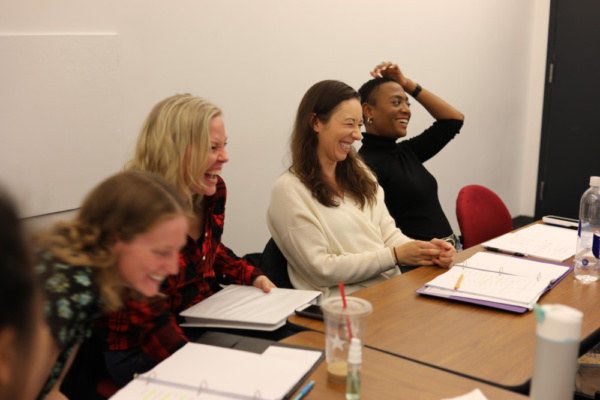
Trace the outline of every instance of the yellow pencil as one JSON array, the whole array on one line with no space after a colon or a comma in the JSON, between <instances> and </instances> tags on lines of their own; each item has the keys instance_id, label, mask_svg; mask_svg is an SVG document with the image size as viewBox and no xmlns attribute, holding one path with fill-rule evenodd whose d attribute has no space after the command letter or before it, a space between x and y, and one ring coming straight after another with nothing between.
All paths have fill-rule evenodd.
<instances>
[{"instance_id":1,"label":"yellow pencil","mask_svg":"<svg viewBox=\"0 0 600 400\"><path fill-rule=\"evenodd\" d=\"M461 274L454 288L454 290L458 290L460 287L460 285L464 275L464 274L465 273Z\"/></svg>"}]
</instances>

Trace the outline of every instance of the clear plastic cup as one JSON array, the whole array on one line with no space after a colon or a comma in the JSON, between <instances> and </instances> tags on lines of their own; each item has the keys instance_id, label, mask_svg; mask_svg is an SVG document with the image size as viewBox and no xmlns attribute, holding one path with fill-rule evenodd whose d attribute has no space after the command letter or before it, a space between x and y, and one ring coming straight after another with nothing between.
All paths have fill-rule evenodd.
<instances>
[{"instance_id":1,"label":"clear plastic cup","mask_svg":"<svg viewBox=\"0 0 600 400\"><path fill-rule=\"evenodd\" d=\"M351 337L357 337L364 343L368 317L372 312L372 307L371 303L363 299L350 296L346 296L347 307L344 310L342 297L332 297L327 299L322 302L321 307L324 317L326 344L326 359L327 363L328 379L334 382L346 384L348 351Z\"/></svg>"}]
</instances>

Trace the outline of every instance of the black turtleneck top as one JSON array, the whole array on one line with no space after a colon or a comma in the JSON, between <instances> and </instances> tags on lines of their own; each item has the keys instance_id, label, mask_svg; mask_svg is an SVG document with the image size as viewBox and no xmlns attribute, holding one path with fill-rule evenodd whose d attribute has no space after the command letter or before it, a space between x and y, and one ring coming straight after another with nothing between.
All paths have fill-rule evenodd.
<instances>
[{"instance_id":1,"label":"black turtleneck top","mask_svg":"<svg viewBox=\"0 0 600 400\"><path fill-rule=\"evenodd\" d=\"M423 163L435 155L451 140L458 134L463 124L462 120L439 120L418 136L397 143L394 139L363 133L362 146L358 152L375 174L385 193L385 203L398 228L406 235L415 239L428 241L433 238L443 238L453 233L450 225L442 209L438 196L438 186L435 177L424 167Z\"/></svg>"}]
</instances>

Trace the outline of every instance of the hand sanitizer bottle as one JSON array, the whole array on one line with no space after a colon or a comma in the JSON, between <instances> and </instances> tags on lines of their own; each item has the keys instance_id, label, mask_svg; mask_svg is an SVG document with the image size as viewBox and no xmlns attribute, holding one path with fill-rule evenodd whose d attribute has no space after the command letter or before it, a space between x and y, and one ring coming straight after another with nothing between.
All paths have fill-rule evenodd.
<instances>
[{"instance_id":1,"label":"hand sanitizer bottle","mask_svg":"<svg viewBox=\"0 0 600 400\"><path fill-rule=\"evenodd\" d=\"M360 339L352 337L348 355L348 365L346 400L356 400L360 399L360 393L362 361L362 348Z\"/></svg>"}]
</instances>

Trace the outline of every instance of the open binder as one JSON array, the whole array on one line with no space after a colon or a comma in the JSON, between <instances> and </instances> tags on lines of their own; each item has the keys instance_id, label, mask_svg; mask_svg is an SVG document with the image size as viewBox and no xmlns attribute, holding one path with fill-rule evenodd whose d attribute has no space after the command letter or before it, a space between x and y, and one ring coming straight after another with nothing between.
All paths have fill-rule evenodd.
<instances>
[{"instance_id":1,"label":"open binder","mask_svg":"<svg viewBox=\"0 0 600 400\"><path fill-rule=\"evenodd\" d=\"M479 252L460 264L456 265L448 271L432 280L416 291L419 294L450 299L470 303L521 313L531 310L533 306L542 295L553 287L573 269L572 265L528 259L520 257L504 255L487 252Z\"/></svg>"},{"instance_id":2,"label":"open binder","mask_svg":"<svg viewBox=\"0 0 600 400\"><path fill-rule=\"evenodd\" d=\"M289 315L293 314L296 308L308 303L316 303L322 294L320 291L278 288L272 289L270 293L265 293L260 289L252 286L228 285L227 287L206 299L181 312L180 315L186 318L186 322L180 325L184 327L209 327L236 329L247 329L267 331L272 331L284 325Z\"/></svg>"},{"instance_id":3,"label":"open binder","mask_svg":"<svg viewBox=\"0 0 600 400\"><path fill-rule=\"evenodd\" d=\"M239 350L196 343L188 343L168 358L164 360L150 371L138 376L113 396L110 400L157 400L161 399L194 400L239 399L258 399L273 400L289 398L310 373L324 358L323 351L319 350L275 345L270 346L261 354Z\"/></svg>"}]
</instances>

